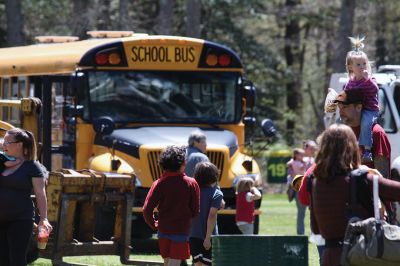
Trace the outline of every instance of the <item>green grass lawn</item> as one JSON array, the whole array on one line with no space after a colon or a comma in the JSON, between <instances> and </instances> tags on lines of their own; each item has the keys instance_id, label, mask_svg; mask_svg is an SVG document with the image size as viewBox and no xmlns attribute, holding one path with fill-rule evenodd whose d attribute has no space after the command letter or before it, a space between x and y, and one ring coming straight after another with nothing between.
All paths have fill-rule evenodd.
<instances>
[{"instance_id":1,"label":"green grass lawn","mask_svg":"<svg viewBox=\"0 0 400 266\"><path fill-rule=\"evenodd\" d=\"M262 207L261 205L262 213L260 223L259 234L272 235L297 235L296 230L296 219L297 211L296 204L293 200L291 203L288 202L286 194L274 194L272 195L268 194L263 197ZM310 243L308 247L309 247L309 266L315 266L319 265L319 259L317 250L315 245ZM310 223L309 212L308 208L306 212L305 223L305 234L309 236L310 234Z\"/></svg>"},{"instance_id":2,"label":"green grass lawn","mask_svg":"<svg viewBox=\"0 0 400 266\"><path fill-rule=\"evenodd\" d=\"M285 194L276 194L272 195L268 194L264 194L262 205L261 207L262 211L260 222L260 234L269 235L296 235L296 209L295 202L288 202ZM86 256L84 257L64 257L64 262L95 265L106 266L122 265L119 261L119 256ZM314 244L309 244L309 266L318 266L318 254ZM161 257L157 254L148 255L144 254L139 255L135 254L129 258L137 260L144 260L161 261ZM30 265L41 266L47 266L51 265L50 260L44 259L40 259ZM305 221L306 235L310 235L309 218L309 211L307 210Z\"/></svg>"}]
</instances>

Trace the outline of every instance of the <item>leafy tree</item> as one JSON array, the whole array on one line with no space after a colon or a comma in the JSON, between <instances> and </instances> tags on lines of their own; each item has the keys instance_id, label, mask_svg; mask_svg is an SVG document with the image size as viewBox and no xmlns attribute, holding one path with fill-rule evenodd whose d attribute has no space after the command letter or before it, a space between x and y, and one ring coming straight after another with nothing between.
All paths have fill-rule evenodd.
<instances>
[{"instance_id":1,"label":"leafy tree","mask_svg":"<svg viewBox=\"0 0 400 266\"><path fill-rule=\"evenodd\" d=\"M72 6L69 1L63 0L56 1L34 0L23 0L22 10L25 20L24 30L26 35L26 43L31 43L35 41L33 37L43 35L71 35L72 33L69 21L69 15L72 9Z\"/></svg>"},{"instance_id":2,"label":"leafy tree","mask_svg":"<svg viewBox=\"0 0 400 266\"><path fill-rule=\"evenodd\" d=\"M273 119L284 137L282 140L299 146L303 138L315 138L323 128L323 104L331 73L335 71L344 71L345 53L351 48L347 36L360 34L367 36L365 49L371 59L376 61L376 65L389 63L395 64L400 62L400 35L398 28L400 17L400 3L396 0L373 0L367 1L345 0L207 0L133 0L72 0L0 0L0 46L6 47L8 23L13 25L11 33L23 36L22 42L26 44L33 43L36 35L78 35L82 38L87 38L86 31L103 29L122 30L130 30L152 34L166 33L173 35L195 36L226 45L238 53L244 64L246 78L253 81L258 89L258 104L254 112L259 121L266 117ZM19 9L22 26L14 27L12 20L15 16L7 17L6 5L19 3ZM160 22L162 17L167 22Z\"/></svg>"},{"instance_id":3,"label":"leafy tree","mask_svg":"<svg viewBox=\"0 0 400 266\"><path fill-rule=\"evenodd\" d=\"M172 31L173 24L172 26L173 20L173 12L175 1L173 0L160 0L158 17L157 20L157 30L159 34L165 35L172 34L173 30Z\"/></svg>"},{"instance_id":4,"label":"leafy tree","mask_svg":"<svg viewBox=\"0 0 400 266\"><path fill-rule=\"evenodd\" d=\"M5 0L5 6L7 26L6 30L7 36L7 42L8 46L16 46L24 44L25 35L24 37L23 26L24 22L23 21L23 17L21 5L21 0Z\"/></svg>"},{"instance_id":5,"label":"leafy tree","mask_svg":"<svg viewBox=\"0 0 400 266\"><path fill-rule=\"evenodd\" d=\"M98 0L98 11L96 12L97 18L97 29L102 30L112 30L114 29L112 21L111 22L112 16L110 2L112 1L108 0Z\"/></svg>"},{"instance_id":6,"label":"leafy tree","mask_svg":"<svg viewBox=\"0 0 400 266\"><path fill-rule=\"evenodd\" d=\"M200 33L201 5L201 1L199 0L187 0L186 3L186 35L190 37L194 37L198 38L200 37Z\"/></svg>"},{"instance_id":7,"label":"leafy tree","mask_svg":"<svg viewBox=\"0 0 400 266\"><path fill-rule=\"evenodd\" d=\"M119 0L119 4L118 8L119 8L118 24L118 28L121 30L130 30L129 25L129 1L127 0Z\"/></svg>"},{"instance_id":8,"label":"leafy tree","mask_svg":"<svg viewBox=\"0 0 400 266\"><path fill-rule=\"evenodd\" d=\"M340 21L339 30L336 36L337 41L336 42L337 46L334 46L334 50L336 51L336 55L334 60L332 60L332 68L334 72L345 72L345 67L343 62L347 52L351 49L350 43L346 37L353 36L353 24L355 12L356 4L356 0L342 0L342 4L340 14Z\"/></svg>"}]
</instances>

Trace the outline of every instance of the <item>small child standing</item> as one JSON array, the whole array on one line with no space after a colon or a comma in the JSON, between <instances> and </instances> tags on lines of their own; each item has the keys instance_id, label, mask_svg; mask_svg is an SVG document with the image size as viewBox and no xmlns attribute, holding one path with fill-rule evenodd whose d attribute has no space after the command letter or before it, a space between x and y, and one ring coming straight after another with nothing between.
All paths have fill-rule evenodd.
<instances>
[{"instance_id":1,"label":"small child standing","mask_svg":"<svg viewBox=\"0 0 400 266\"><path fill-rule=\"evenodd\" d=\"M191 226L191 220L199 214L199 206L200 192L199 187L195 179L188 177L184 174L186 149L185 147L169 146L160 154L159 164L163 170L163 174L153 183L147 196L143 208L143 215L146 222L153 230L158 230L159 246L161 255L164 261L164 265L175 266L179 266L182 260L190 259L190 252L188 240ZM156 207L158 211L158 219L156 219L154 214Z\"/></svg>"},{"instance_id":2,"label":"small child standing","mask_svg":"<svg viewBox=\"0 0 400 266\"><path fill-rule=\"evenodd\" d=\"M236 223L240 231L245 235L252 235L254 231L254 220L255 200L261 199L261 194L259 190L254 186L254 179L247 177L245 177L240 179L237 185L236 190Z\"/></svg>"},{"instance_id":3,"label":"small child standing","mask_svg":"<svg viewBox=\"0 0 400 266\"><path fill-rule=\"evenodd\" d=\"M308 139L308 140L303 141L304 157L303 156L304 168L304 172L308 170L311 166L315 164L315 153L317 149L317 145L315 141L313 140Z\"/></svg>"},{"instance_id":4,"label":"small child standing","mask_svg":"<svg viewBox=\"0 0 400 266\"><path fill-rule=\"evenodd\" d=\"M201 162L196 165L194 172L194 176L200 188L200 215L192 219L192 224L189 242L190 244L190 249L193 259L193 264L197 266L208 265L212 265L211 235L218 235L217 218L217 213L221 206L223 195L220 189L216 186L218 174L218 168L210 162Z\"/></svg>"},{"instance_id":5,"label":"small child standing","mask_svg":"<svg viewBox=\"0 0 400 266\"><path fill-rule=\"evenodd\" d=\"M292 189L291 184L293 180L293 178L297 175L303 175L305 171L306 166L303 160L304 159L305 151L302 149L298 148L294 148L293 150L292 157L287 163L288 174L287 177L287 189L288 199L290 203L295 197L296 196L296 192Z\"/></svg>"},{"instance_id":6,"label":"small child standing","mask_svg":"<svg viewBox=\"0 0 400 266\"><path fill-rule=\"evenodd\" d=\"M287 184L288 188L287 192L289 200L289 202L295 199L297 210L296 226L296 230L298 235L304 235L305 229L304 222L306 210L306 206L300 203L298 199L298 193L290 186L293 180L296 175L304 175L305 171L305 164L303 160L304 159L305 151L299 148L294 148L292 158L287 164L288 169Z\"/></svg>"},{"instance_id":7,"label":"small child standing","mask_svg":"<svg viewBox=\"0 0 400 266\"><path fill-rule=\"evenodd\" d=\"M349 37L353 47L353 50L348 52L346 58L346 66L349 80L344 89L345 91L350 90L360 90L364 96L359 141L359 145L363 148L362 157L362 162L365 163L372 162L373 160L371 149L373 143L372 136L372 127L378 117L379 111L378 98L377 94L379 89L375 81L372 77L371 65L366 54L362 50L364 46L363 42L365 38L355 38Z\"/></svg>"},{"instance_id":8,"label":"small child standing","mask_svg":"<svg viewBox=\"0 0 400 266\"><path fill-rule=\"evenodd\" d=\"M290 181L290 183L288 179L288 185L292 182L293 177L296 175L300 175L304 174L305 170L305 164L303 160L304 158L305 152L303 149L299 148L295 148L293 149L292 158L287 162L288 172L288 178Z\"/></svg>"}]
</instances>

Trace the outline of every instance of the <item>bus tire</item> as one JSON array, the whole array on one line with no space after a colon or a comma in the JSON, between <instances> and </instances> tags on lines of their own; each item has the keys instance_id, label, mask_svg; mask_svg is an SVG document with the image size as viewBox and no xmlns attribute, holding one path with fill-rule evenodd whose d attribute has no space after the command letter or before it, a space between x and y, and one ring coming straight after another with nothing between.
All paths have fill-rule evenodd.
<instances>
[{"instance_id":1,"label":"bus tire","mask_svg":"<svg viewBox=\"0 0 400 266\"><path fill-rule=\"evenodd\" d=\"M95 232L95 237L100 240L103 241L107 241L111 239L113 237L114 233L114 229L116 213L116 206L112 204L107 204L102 206L98 206L96 209Z\"/></svg>"},{"instance_id":2,"label":"bus tire","mask_svg":"<svg viewBox=\"0 0 400 266\"><path fill-rule=\"evenodd\" d=\"M218 228L219 234L241 234L241 232L238 228L236 224L235 217L234 215L221 215L217 217L218 224ZM259 232L259 215L255 215L254 226L254 234L258 234Z\"/></svg>"},{"instance_id":3,"label":"bus tire","mask_svg":"<svg viewBox=\"0 0 400 266\"><path fill-rule=\"evenodd\" d=\"M217 219L218 225L218 230L219 234L241 234L241 232L238 228L236 224L235 215L219 215Z\"/></svg>"},{"instance_id":4,"label":"bus tire","mask_svg":"<svg viewBox=\"0 0 400 266\"><path fill-rule=\"evenodd\" d=\"M151 238L154 232L153 231L145 222L142 214L140 213L138 214L133 214L132 217L131 237L132 239L134 238L143 239L147 239Z\"/></svg>"},{"instance_id":5,"label":"bus tire","mask_svg":"<svg viewBox=\"0 0 400 266\"><path fill-rule=\"evenodd\" d=\"M254 221L254 229L253 233L256 234L260 233L259 232L259 217L261 216L257 215L253 218L255 218Z\"/></svg>"}]
</instances>

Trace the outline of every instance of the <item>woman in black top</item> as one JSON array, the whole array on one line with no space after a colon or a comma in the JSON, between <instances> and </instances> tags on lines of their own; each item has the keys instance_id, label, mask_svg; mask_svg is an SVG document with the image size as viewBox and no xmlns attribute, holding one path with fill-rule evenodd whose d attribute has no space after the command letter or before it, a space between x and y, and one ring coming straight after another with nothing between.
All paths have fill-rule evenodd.
<instances>
[{"instance_id":1,"label":"woman in black top","mask_svg":"<svg viewBox=\"0 0 400 266\"><path fill-rule=\"evenodd\" d=\"M7 131L3 143L4 151L8 156L12 156L19 159L20 163L14 166L6 168L0 175L0 265L5 266L9 265L14 266L26 266L26 254L32 233L34 213L34 206L30 196L33 187L36 198L36 203L39 210L40 218L39 226L44 226L50 231L53 229L47 219L47 202L45 190L45 179L40 165L36 160L36 145L35 140L31 132L18 128L14 128Z\"/></svg>"}]
</instances>

